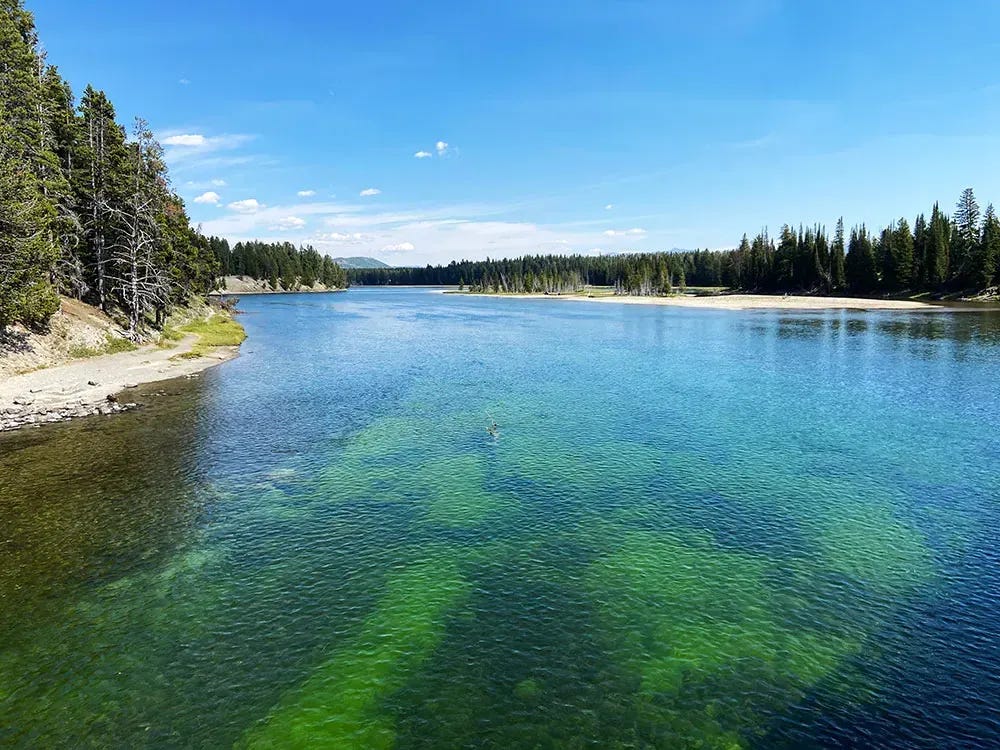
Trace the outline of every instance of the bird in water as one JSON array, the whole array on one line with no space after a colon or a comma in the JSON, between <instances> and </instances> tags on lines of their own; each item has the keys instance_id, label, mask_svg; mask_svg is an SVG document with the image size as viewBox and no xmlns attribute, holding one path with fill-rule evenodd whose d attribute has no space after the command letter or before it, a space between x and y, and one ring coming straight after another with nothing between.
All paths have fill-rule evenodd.
<instances>
[{"instance_id":1,"label":"bird in water","mask_svg":"<svg viewBox=\"0 0 1000 750\"><path fill-rule=\"evenodd\" d=\"M490 416L490 423L486 430L489 435L494 438L498 437L499 431L499 427L495 420Z\"/></svg>"}]
</instances>

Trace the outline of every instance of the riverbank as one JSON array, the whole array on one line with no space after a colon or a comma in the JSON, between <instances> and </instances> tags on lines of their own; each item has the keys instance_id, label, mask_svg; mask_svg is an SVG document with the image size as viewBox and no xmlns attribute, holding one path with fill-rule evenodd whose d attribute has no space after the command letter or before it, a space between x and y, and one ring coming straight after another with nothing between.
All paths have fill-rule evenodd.
<instances>
[{"instance_id":1,"label":"riverbank","mask_svg":"<svg viewBox=\"0 0 1000 750\"><path fill-rule=\"evenodd\" d=\"M245 333L229 312L205 307L183 312L156 341L136 347L113 335L105 318L91 307L86 321L81 320L81 310L75 309L54 323L55 330L45 336L26 338L19 345L35 351L10 353L0 358L0 432L35 424L59 422L78 417L119 412L135 408L136 404L129 401L126 391L141 384L194 375L236 356ZM97 347L87 350L83 344L73 344L68 347L49 340L53 337L59 340L94 339ZM40 363L28 371L14 372L15 364L34 361Z\"/></svg>"},{"instance_id":2,"label":"riverbank","mask_svg":"<svg viewBox=\"0 0 1000 750\"><path fill-rule=\"evenodd\" d=\"M489 294L453 292L481 296L523 299L542 299L597 302L603 303L653 305L728 310L771 309L795 311L826 310L842 309L867 311L878 310L897 310L930 311L941 310L943 306L915 300L874 299L842 297L822 297L787 295L762 295L742 294L703 296L680 295L667 297L649 297L609 295L569 294L558 295L542 294Z\"/></svg>"},{"instance_id":3,"label":"riverbank","mask_svg":"<svg viewBox=\"0 0 1000 750\"><path fill-rule=\"evenodd\" d=\"M269 281L254 279L248 276L243 277L237 276L226 276L220 289L211 292L211 296L234 295L269 294L316 293L342 291L346 291L338 287L328 287L318 282L314 283L312 287L299 284L293 289L272 288Z\"/></svg>"}]
</instances>

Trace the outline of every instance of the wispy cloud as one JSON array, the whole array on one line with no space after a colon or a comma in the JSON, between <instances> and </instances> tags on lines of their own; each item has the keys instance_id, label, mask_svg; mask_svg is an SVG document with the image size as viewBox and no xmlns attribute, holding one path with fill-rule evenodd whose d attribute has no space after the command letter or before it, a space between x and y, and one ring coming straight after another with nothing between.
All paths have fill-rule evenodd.
<instances>
[{"instance_id":1,"label":"wispy cloud","mask_svg":"<svg viewBox=\"0 0 1000 750\"><path fill-rule=\"evenodd\" d=\"M366 188L361 191L359 195L362 197L367 197L376 196L381 194L381 190L377 188Z\"/></svg>"},{"instance_id":2,"label":"wispy cloud","mask_svg":"<svg viewBox=\"0 0 1000 750\"><path fill-rule=\"evenodd\" d=\"M213 191L207 191L198 196L194 200L195 203L203 204L218 205L221 201L219 194Z\"/></svg>"},{"instance_id":3,"label":"wispy cloud","mask_svg":"<svg viewBox=\"0 0 1000 750\"><path fill-rule=\"evenodd\" d=\"M192 82L188 79L186 78L182 78L178 80L178 84L183 85L188 85Z\"/></svg>"},{"instance_id":4,"label":"wispy cloud","mask_svg":"<svg viewBox=\"0 0 1000 750\"><path fill-rule=\"evenodd\" d=\"M311 189L304 189L306 190L301 190L296 193L300 197L312 197L316 195L316 191Z\"/></svg>"},{"instance_id":5,"label":"wispy cloud","mask_svg":"<svg viewBox=\"0 0 1000 750\"><path fill-rule=\"evenodd\" d=\"M645 236L647 233L645 229L639 228L630 228L632 229L618 230L609 229L604 232L604 236L611 238L618 237L638 237Z\"/></svg>"},{"instance_id":6,"label":"wispy cloud","mask_svg":"<svg viewBox=\"0 0 1000 750\"><path fill-rule=\"evenodd\" d=\"M200 134L177 134L164 137L162 141L163 145L172 146L195 147L203 146L206 142L205 136Z\"/></svg>"},{"instance_id":7,"label":"wispy cloud","mask_svg":"<svg viewBox=\"0 0 1000 750\"><path fill-rule=\"evenodd\" d=\"M241 214L253 214L258 212L267 207L255 199L251 198L237 201L228 204L226 208Z\"/></svg>"},{"instance_id":8,"label":"wispy cloud","mask_svg":"<svg viewBox=\"0 0 1000 750\"><path fill-rule=\"evenodd\" d=\"M356 244L364 241L368 236L361 232L349 233L342 233L338 232L322 233L323 232L314 234L314 238L320 242L335 243L347 243Z\"/></svg>"},{"instance_id":9,"label":"wispy cloud","mask_svg":"<svg viewBox=\"0 0 1000 750\"><path fill-rule=\"evenodd\" d=\"M415 152L414 157L418 159L424 159L429 158L433 156L433 154L427 151L422 150Z\"/></svg>"},{"instance_id":10,"label":"wispy cloud","mask_svg":"<svg viewBox=\"0 0 1000 750\"><path fill-rule=\"evenodd\" d=\"M222 151L231 151L242 147L254 140L255 136L248 134L232 134L208 135L198 132L173 130L163 132L158 134L160 142L166 147L164 156L168 164L174 165L197 160L201 166L207 165L206 155Z\"/></svg>"},{"instance_id":11,"label":"wispy cloud","mask_svg":"<svg viewBox=\"0 0 1000 750\"><path fill-rule=\"evenodd\" d=\"M615 204L608 204L603 207L607 211L613 210L615 206L613 205Z\"/></svg>"},{"instance_id":12,"label":"wispy cloud","mask_svg":"<svg viewBox=\"0 0 1000 750\"><path fill-rule=\"evenodd\" d=\"M594 229L569 223L546 225L498 218L511 210L510 206L489 204L464 204L398 208L385 206L380 202L301 201L293 205L265 206L250 198L223 215L201 222L205 234L228 237L231 242L254 239L312 244L322 251L338 256L349 247L351 254L396 257L399 263L416 264L445 262L458 258L510 257L533 252L597 252ZM645 232L636 233L626 229L602 242L608 252L624 247L647 247Z\"/></svg>"},{"instance_id":13,"label":"wispy cloud","mask_svg":"<svg viewBox=\"0 0 1000 750\"><path fill-rule=\"evenodd\" d=\"M779 141L779 137L777 133L772 132L761 136L740 141L736 141L725 144L728 148L735 150L747 150L749 151L768 148L773 145L777 145Z\"/></svg>"}]
</instances>

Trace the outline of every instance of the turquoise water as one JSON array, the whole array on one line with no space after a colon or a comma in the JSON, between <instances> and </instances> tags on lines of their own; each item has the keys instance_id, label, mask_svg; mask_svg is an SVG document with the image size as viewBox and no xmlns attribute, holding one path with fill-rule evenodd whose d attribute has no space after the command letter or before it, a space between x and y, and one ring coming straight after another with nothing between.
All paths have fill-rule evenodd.
<instances>
[{"instance_id":1,"label":"turquoise water","mask_svg":"<svg viewBox=\"0 0 1000 750\"><path fill-rule=\"evenodd\" d=\"M983 311L955 314L722 312L575 302L474 298L414 290L359 290L341 294L243 298L248 339L241 357L199 378L146 388L141 411L0 437L0 745L16 747L601 748L996 747L1000 741L1000 394L1000 315Z\"/></svg>"}]
</instances>

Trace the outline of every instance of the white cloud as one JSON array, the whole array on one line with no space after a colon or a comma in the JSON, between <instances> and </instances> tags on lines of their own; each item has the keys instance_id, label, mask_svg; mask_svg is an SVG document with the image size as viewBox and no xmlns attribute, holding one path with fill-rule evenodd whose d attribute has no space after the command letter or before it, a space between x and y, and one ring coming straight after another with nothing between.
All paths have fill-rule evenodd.
<instances>
[{"instance_id":1,"label":"white cloud","mask_svg":"<svg viewBox=\"0 0 1000 750\"><path fill-rule=\"evenodd\" d=\"M253 140L255 136L244 134L226 134L211 136L195 132L174 130L157 133L157 137L165 147L164 158L171 168L196 167L202 170L233 165L253 161L255 157L245 156L221 157L208 155L220 151L226 151L238 149Z\"/></svg>"},{"instance_id":2,"label":"white cloud","mask_svg":"<svg viewBox=\"0 0 1000 750\"><path fill-rule=\"evenodd\" d=\"M608 204L603 208L608 211L614 209L614 204Z\"/></svg>"},{"instance_id":3,"label":"white cloud","mask_svg":"<svg viewBox=\"0 0 1000 750\"><path fill-rule=\"evenodd\" d=\"M177 81L181 85L188 85L192 82L186 78L182 78Z\"/></svg>"},{"instance_id":4,"label":"white cloud","mask_svg":"<svg viewBox=\"0 0 1000 750\"><path fill-rule=\"evenodd\" d=\"M165 137L162 141L164 145L170 146L193 147L203 146L207 141L206 136L199 134L177 134Z\"/></svg>"},{"instance_id":5,"label":"white cloud","mask_svg":"<svg viewBox=\"0 0 1000 750\"><path fill-rule=\"evenodd\" d=\"M306 225L306 221L300 217L292 216L287 216L278 220L276 224L271 227L272 230L285 231L290 230L301 229Z\"/></svg>"},{"instance_id":6,"label":"white cloud","mask_svg":"<svg viewBox=\"0 0 1000 750\"><path fill-rule=\"evenodd\" d=\"M605 237L639 237L643 236L647 233L645 229L639 228L631 228L633 229L621 230L608 230L603 233Z\"/></svg>"},{"instance_id":7,"label":"white cloud","mask_svg":"<svg viewBox=\"0 0 1000 750\"><path fill-rule=\"evenodd\" d=\"M432 157L432 155L429 151L420 150L414 154L414 157L418 159L424 159Z\"/></svg>"},{"instance_id":8,"label":"white cloud","mask_svg":"<svg viewBox=\"0 0 1000 750\"><path fill-rule=\"evenodd\" d=\"M316 233L315 238L319 241L325 242L346 243L350 243L354 244L363 241L367 239L367 235L359 232L347 233L331 232L333 233Z\"/></svg>"},{"instance_id":9,"label":"white cloud","mask_svg":"<svg viewBox=\"0 0 1000 750\"><path fill-rule=\"evenodd\" d=\"M208 191L198 196L194 200L195 203L203 204L218 205L220 201L220 197L219 194L213 191Z\"/></svg>"},{"instance_id":10,"label":"white cloud","mask_svg":"<svg viewBox=\"0 0 1000 750\"><path fill-rule=\"evenodd\" d=\"M251 214L256 213L265 208L264 204L259 203L256 199L246 199L229 203L227 207L231 210L241 214Z\"/></svg>"},{"instance_id":11,"label":"white cloud","mask_svg":"<svg viewBox=\"0 0 1000 750\"><path fill-rule=\"evenodd\" d=\"M540 252L579 253L600 251L594 246L602 246L605 253L616 250L624 243L645 249L649 235L626 235L602 242L594 240L602 232L586 223L540 224L496 218L507 214L513 207L502 205L466 204L411 207L383 207L382 201L359 199L353 202L304 199L279 206L248 205L241 211L226 211L201 223L204 234L226 237L232 242L251 240L282 241L314 245L323 253L395 257L395 264L445 263L458 258L513 257ZM282 221L293 217L305 221L305 227L288 229L293 222Z\"/></svg>"},{"instance_id":12,"label":"white cloud","mask_svg":"<svg viewBox=\"0 0 1000 750\"><path fill-rule=\"evenodd\" d=\"M215 187L223 187L227 185L226 181L222 179L211 179L211 185Z\"/></svg>"},{"instance_id":13,"label":"white cloud","mask_svg":"<svg viewBox=\"0 0 1000 750\"><path fill-rule=\"evenodd\" d=\"M296 193L300 197L311 197L317 195L315 190L308 189L306 190L301 190Z\"/></svg>"},{"instance_id":14,"label":"white cloud","mask_svg":"<svg viewBox=\"0 0 1000 750\"><path fill-rule=\"evenodd\" d=\"M449 143L440 140L435 144L435 148L439 156L443 156L447 152L449 148Z\"/></svg>"},{"instance_id":15,"label":"white cloud","mask_svg":"<svg viewBox=\"0 0 1000 750\"><path fill-rule=\"evenodd\" d=\"M388 253L403 252L407 252L415 250L415 246L410 242L403 242L401 243L383 246L380 250L380 252Z\"/></svg>"},{"instance_id":16,"label":"white cloud","mask_svg":"<svg viewBox=\"0 0 1000 750\"><path fill-rule=\"evenodd\" d=\"M381 190L376 188L366 188L360 192L360 197L368 197L375 196L381 194Z\"/></svg>"}]
</instances>

